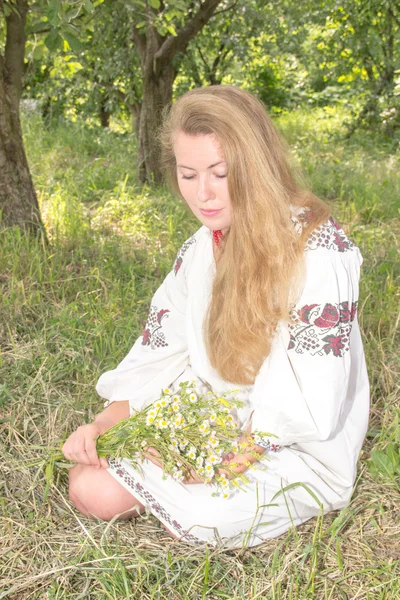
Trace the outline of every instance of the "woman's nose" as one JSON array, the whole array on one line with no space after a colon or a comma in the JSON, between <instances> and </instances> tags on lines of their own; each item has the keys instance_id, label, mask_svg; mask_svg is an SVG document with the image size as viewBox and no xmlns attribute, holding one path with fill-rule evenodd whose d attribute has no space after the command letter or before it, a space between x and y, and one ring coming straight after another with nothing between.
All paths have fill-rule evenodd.
<instances>
[{"instance_id":1,"label":"woman's nose","mask_svg":"<svg viewBox=\"0 0 400 600\"><path fill-rule=\"evenodd\" d=\"M213 191L212 185L208 178L206 177L202 177L204 178L199 178L198 195L198 199L201 201L206 202L207 200L215 198L215 195Z\"/></svg>"}]
</instances>

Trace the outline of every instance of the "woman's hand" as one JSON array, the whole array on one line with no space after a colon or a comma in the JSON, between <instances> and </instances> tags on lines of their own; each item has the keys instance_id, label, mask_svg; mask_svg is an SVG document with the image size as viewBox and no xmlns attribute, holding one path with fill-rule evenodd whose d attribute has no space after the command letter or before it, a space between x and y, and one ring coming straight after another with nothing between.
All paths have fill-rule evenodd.
<instances>
[{"instance_id":1,"label":"woman's hand","mask_svg":"<svg viewBox=\"0 0 400 600\"><path fill-rule=\"evenodd\" d=\"M256 462L265 451L264 447L252 443L250 434L246 432L238 441L238 445L242 452L237 454L231 452L224 456L220 468L217 469L218 474L223 475L228 479L233 479L235 475L244 473L250 466ZM150 447L146 449L145 457L154 464L161 468L163 467L159 452L154 448ZM204 483L204 481L195 471L191 471L190 477L184 479L183 484L195 484ZM223 469L224 465L229 469Z\"/></svg>"},{"instance_id":2,"label":"woman's hand","mask_svg":"<svg viewBox=\"0 0 400 600\"><path fill-rule=\"evenodd\" d=\"M265 451L265 448L251 442L251 436L249 433L245 433L238 441L239 448L241 448L242 452L237 454L231 452L223 457L222 468L218 469L219 474L223 475L228 479L234 478L236 474L243 474L250 466L256 462ZM223 466L229 466L228 470L224 469Z\"/></svg>"},{"instance_id":3,"label":"woman's hand","mask_svg":"<svg viewBox=\"0 0 400 600\"><path fill-rule=\"evenodd\" d=\"M72 433L63 445L62 452L67 459L80 464L90 465L99 468L101 467L108 468L108 463L106 459L98 457L96 446L96 440L103 432L101 426L95 422L94 423L88 424L78 427L78 429Z\"/></svg>"},{"instance_id":4,"label":"woman's hand","mask_svg":"<svg viewBox=\"0 0 400 600\"><path fill-rule=\"evenodd\" d=\"M129 417L129 401L112 402L112 403L100 413L96 417L94 422L86 425L81 426L69 436L63 446L62 451L66 458L77 463L94 466L98 468L109 468L107 459L98 457L96 446L96 441L98 437L122 419Z\"/></svg>"},{"instance_id":5,"label":"woman's hand","mask_svg":"<svg viewBox=\"0 0 400 600\"><path fill-rule=\"evenodd\" d=\"M159 457L161 456L158 451L154 447L146 448L144 455L147 459L158 467L163 468L162 462ZM191 477L183 479L183 484L194 484L203 483L203 481L200 477L195 471L191 471Z\"/></svg>"}]
</instances>

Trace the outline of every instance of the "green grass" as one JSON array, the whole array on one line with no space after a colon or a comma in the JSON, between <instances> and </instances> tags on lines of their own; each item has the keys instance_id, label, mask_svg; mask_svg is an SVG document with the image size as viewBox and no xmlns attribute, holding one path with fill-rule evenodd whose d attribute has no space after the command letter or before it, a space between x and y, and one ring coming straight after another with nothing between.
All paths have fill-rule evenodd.
<instances>
[{"instance_id":1,"label":"green grass","mask_svg":"<svg viewBox=\"0 0 400 600\"><path fill-rule=\"evenodd\" d=\"M359 479L350 505L341 512L316 519L252 550L227 552L187 546L171 539L151 515L126 523L95 523L80 517L68 502L65 472L59 471L46 503L44 477L37 465L41 446L52 445L83 422L91 419L102 406L93 388L100 373L116 365L142 330L151 296L171 266L177 248L198 226L182 205L163 190L154 191L134 185L135 146L129 135L102 131L77 123L61 123L48 131L34 115L24 121L27 150L51 243L48 248L11 230L1 232L0 263L0 449L1 453L0 498L1 513L0 598L16 599L212 599L324 600L355 599L394 600L399 598L400 526L400 482L396 470L388 466L400 444L399 377L399 185L396 141L358 133L350 140L344 140L344 113L321 110L284 115L278 121L315 191L331 202L333 211L362 250L364 261L360 298L360 313L372 391L371 423L359 464ZM379 451L387 458L371 467L371 452Z\"/></svg>"}]
</instances>

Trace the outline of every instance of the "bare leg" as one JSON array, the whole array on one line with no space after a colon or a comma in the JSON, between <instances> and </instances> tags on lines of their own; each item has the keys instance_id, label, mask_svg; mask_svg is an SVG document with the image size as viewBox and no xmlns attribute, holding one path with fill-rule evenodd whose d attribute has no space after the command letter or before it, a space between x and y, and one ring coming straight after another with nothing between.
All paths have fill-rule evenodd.
<instances>
[{"instance_id":1,"label":"bare leg","mask_svg":"<svg viewBox=\"0 0 400 600\"><path fill-rule=\"evenodd\" d=\"M74 505L85 517L96 518L107 521L111 520L115 515L119 515L118 520L125 520L136 517L144 512L145 508L139 501L110 475L107 470L84 465L77 465L69 471L70 484L69 491L70 497ZM164 525L162 526L172 538L177 539L179 538Z\"/></svg>"},{"instance_id":2,"label":"bare leg","mask_svg":"<svg viewBox=\"0 0 400 600\"><path fill-rule=\"evenodd\" d=\"M96 467L79 464L72 468L69 473L70 481L69 492L71 500L79 511L87 517L108 521L117 515L121 514L120 519L127 519L138 516L144 511L144 506L116 480L110 474L105 468L97 469Z\"/></svg>"}]
</instances>

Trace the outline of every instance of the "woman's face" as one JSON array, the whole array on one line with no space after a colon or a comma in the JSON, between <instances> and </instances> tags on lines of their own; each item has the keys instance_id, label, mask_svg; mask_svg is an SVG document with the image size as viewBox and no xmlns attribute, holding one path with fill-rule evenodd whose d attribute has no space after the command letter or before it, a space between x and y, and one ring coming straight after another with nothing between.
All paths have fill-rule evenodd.
<instances>
[{"instance_id":1,"label":"woman's face","mask_svg":"<svg viewBox=\"0 0 400 600\"><path fill-rule=\"evenodd\" d=\"M179 130L174 137L174 149L177 167L177 176L180 192L194 214L202 224L212 230L226 231L230 226L232 213L231 202L228 188L227 167L216 137L212 135L200 135L194 136L188 135Z\"/></svg>"}]
</instances>

